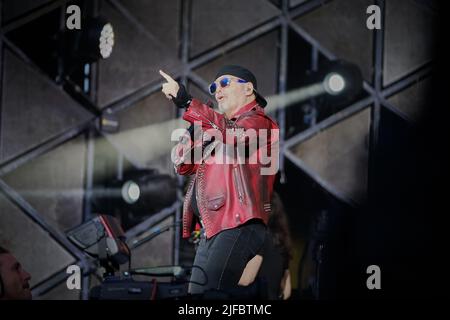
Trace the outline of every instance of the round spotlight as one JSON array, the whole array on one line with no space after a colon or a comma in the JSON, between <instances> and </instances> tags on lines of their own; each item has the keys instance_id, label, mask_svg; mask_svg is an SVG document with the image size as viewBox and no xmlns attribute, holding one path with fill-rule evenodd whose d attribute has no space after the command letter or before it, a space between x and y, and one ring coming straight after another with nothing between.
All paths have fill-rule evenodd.
<instances>
[{"instance_id":1,"label":"round spotlight","mask_svg":"<svg viewBox=\"0 0 450 320\"><path fill-rule=\"evenodd\" d=\"M123 184L121 192L122 193L122 197L126 203L131 204L136 203L140 196L140 189L137 183L131 180L128 181Z\"/></svg>"},{"instance_id":2,"label":"round spotlight","mask_svg":"<svg viewBox=\"0 0 450 320\"><path fill-rule=\"evenodd\" d=\"M81 31L68 33L67 41L68 43L67 53L73 60L85 63L95 62L99 59L107 59L112 53L115 41L115 36L112 24L105 18L98 16L100 17L90 18L83 22L84 26Z\"/></svg>"},{"instance_id":3,"label":"round spotlight","mask_svg":"<svg viewBox=\"0 0 450 320\"><path fill-rule=\"evenodd\" d=\"M109 22L103 26L103 27L101 31L99 41L99 45L100 55L105 59L109 57L112 51L112 50L114 43L114 34L112 26Z\"/></svg>"},{"instance_id":4,"label":"round spotlight","mask_svg":"<svg viewBox=\"0 0 450 320\"><path fill-rule=\"evenodd\" d=\"M320 75L322 79L322 84L325 91L330 97L331 100L335 103L346 103L354 100L361 92L363 85L363 80L361 72L359 68L356 64L342 60L334 60L324 65Z\"/></svg>"},{"instance_id":5,"label":"round spotlight","mask_svg":"<svg viewBox=\"0 0 450 320\"><path fill-rule=\"evenodd\" d=\"M330 73L325 77L324 82L325 90L330 94L335 95L341 93L344 89L346 85L346 82L343 76L337 73Z\"/></svg>"}]
</instances>

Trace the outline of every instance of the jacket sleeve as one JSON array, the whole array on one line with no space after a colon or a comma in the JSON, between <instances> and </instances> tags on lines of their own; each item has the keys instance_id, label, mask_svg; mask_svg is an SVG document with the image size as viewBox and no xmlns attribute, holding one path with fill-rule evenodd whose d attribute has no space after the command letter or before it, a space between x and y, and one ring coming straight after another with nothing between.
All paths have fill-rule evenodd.
<instances>
[{"instance_id":1,"label":"jacket sleeve","mask_svg":"<svg viewBox=\"0 0 450 320\"><path fill-rule=\"evenodd\" d=\"M192 100L186 111L183 115L183 119L191 123L197 122L201 122L202 128L204 130L212 129L216 129L221 131L225 131L226 127L226 121L225 117L221 114L216 112L211 108L207 105L203 104L197 99L192 99Z\"/></svg>"},{"instance_id":2,"label":"jacket sleeve","mask_svg":"<svg viewBox=\"0 0 450 320\"><path fill-rule=\"evenodd\" d=\"M271 122L265 115L256 112L251 116L243 118L235 122L228 122L224 116L224 115L217 113L208 106L201 103L197 100L193 99L187 110L183 115L183 119L192 123L196 121L201 122L202 128L203 130L214 129L220 131L220 137L224 143L236 145L239 142L245 143L246 146L259 135L261 129L266 129L270 135ZM249 134L249 129L253 129L255 134ZM227 135L227 128L229 131L230 135Z\"/></svg>"}]
</instances>

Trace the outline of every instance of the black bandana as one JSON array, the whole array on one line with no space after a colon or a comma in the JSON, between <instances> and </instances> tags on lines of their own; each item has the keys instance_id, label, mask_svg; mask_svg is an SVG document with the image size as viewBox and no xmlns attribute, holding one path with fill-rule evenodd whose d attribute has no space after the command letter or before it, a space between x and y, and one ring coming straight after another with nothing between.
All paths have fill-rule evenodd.
<instances>
[{"instance_id":1,"label":"black bandana","mask_svg":"<svg viewBox=\"0 0 450 320\"><path fill-rule=\"evenodd\" d=\"M267 102L257 91L257 82L256 78L252 72L245 68L240 66L234 65L226 65L221 68L216 75L215 79L216 79L221 76L226 75L231 75L247 81L252 83L254 88L254 93L256 97L256 100L260 106L264 108L267 104Z\"/></svg>"}]
</instances>

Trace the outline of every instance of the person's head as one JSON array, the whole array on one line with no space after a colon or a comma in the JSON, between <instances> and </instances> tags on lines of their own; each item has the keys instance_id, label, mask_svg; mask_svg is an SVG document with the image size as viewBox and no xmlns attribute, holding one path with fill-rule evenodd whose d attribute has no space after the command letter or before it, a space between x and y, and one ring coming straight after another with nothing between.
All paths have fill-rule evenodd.
<instances>
[{"instance_id":1,"label":"person's head","mask_svg":"<svg viewBox=\"0 0 450 320\"><path fill-rule=\"evenodd\" d=\"M13 255L7 250L1 247L0 248L0 300L27 300L32 298L29 282L31 275L23 269L21 265Z\"/></svg>"},{"instance_id":2,"label":"person's head","mask_svg":"<svg viewBox=\"0 0 450 320\"><path fill-rule=\"evenodd\" d=\"M221 68L216 75L215 80L210 86L210 93L215 95L218 105L219 110L229 117L237 111L243 106L251 102L256 99L259 104L264 108L267 103L265 100L257 91L257 82L255 76L247 69L243 67L234 65L228 65Z\"/></svg>"}]
</instances>

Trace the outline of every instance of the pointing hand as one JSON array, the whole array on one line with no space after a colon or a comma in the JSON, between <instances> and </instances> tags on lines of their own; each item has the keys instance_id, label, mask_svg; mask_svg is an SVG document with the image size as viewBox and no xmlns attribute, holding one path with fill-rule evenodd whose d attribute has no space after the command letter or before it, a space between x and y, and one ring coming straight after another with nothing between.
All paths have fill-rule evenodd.
<instances>
[{"instance_id":1,"label":"pointing hand","mask_svg":"<svg viewBox=\"0 0 450 320\"><path fill-rule=\"evenodd\" d=\"M162 91L166 96L167 98L171 100L176 97L179 89L179 84L170 76L161 70L159 70L160 75L165 78L167 82L162 85Z\"/></svg>"}]
</instances>

